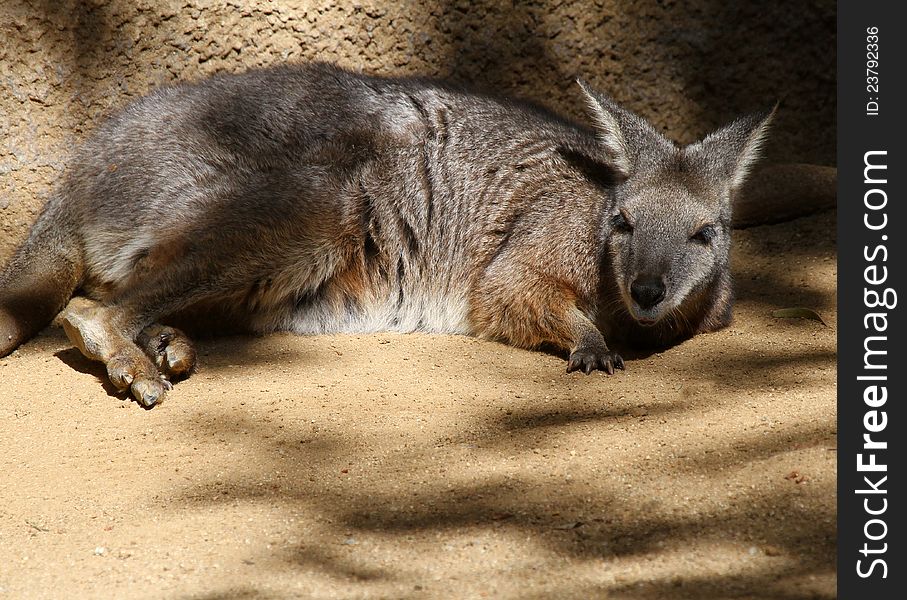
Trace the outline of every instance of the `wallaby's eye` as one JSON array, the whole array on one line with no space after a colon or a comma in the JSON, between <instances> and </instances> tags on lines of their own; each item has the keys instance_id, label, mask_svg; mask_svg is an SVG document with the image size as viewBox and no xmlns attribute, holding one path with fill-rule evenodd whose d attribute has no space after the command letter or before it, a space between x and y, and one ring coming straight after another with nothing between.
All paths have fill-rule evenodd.
<instances>
[{"instance_id":1,"label":"wallaby's eye","mask_svg":"<svg viewBox=\"0 0 907 600\"><path fill-rule=\"evenodd\" d=\"M701 244L709 244L716 237L717 233L715 227L712 225L705 225L699 229L696 233L692 235L690 239Z\"/></svg>"},{"instance_id":2,"label":"wallaby's eye","mask_svg":"<svg viewBox=\"0 0 907 600\"><path fill-rule=\"evenodd\" d=\"M633 231L633 226L626 214L622 209L619 213L611 217L611 224L614 230L628 233Z\"/></svg>"}]
</instances>

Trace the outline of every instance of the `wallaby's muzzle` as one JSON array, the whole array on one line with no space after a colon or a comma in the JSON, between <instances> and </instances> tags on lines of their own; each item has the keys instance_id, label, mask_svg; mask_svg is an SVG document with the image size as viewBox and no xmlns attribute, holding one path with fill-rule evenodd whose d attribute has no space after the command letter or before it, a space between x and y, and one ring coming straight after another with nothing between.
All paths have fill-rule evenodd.
<instances>
[{"instance_id":1,"label":"wallaby's muzzle","mask_svg":"<svg viewBox=\"0 0 907 600\"><path fill-rule=\"evenodd\" d=\"M662 277L658 276L639 276L630 284L630 294L633 301L632 311L637 321L643 325L654 325L661 316L659 306L666 296L666 287Z\"/></svg>"}]
</instances>

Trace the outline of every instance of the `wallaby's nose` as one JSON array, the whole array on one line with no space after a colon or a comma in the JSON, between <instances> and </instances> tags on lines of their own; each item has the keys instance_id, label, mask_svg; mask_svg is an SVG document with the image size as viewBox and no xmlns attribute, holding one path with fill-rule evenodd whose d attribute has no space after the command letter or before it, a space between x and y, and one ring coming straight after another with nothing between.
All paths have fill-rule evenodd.
<instances>
[{"instance_id":1,"label":"wallaby's nose","mask_svg":"<svg viewBox=\"0 0 907 600\"><path fill-rule=\"evenodd\" d=\"M634 301L643 309L649 309L655 306L664 299L666 290L663 282L660 277L638 277L631 285L631 295Z\"/></svg>"}]
</instances>

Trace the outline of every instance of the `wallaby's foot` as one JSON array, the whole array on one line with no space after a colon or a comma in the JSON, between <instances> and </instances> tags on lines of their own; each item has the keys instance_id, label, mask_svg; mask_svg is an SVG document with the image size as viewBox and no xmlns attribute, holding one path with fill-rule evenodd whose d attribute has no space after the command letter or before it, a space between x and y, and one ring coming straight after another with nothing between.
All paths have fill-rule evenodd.
<instances>
[{"instance_id":1,"label":"wallaby's foot","mask_svg":"<svg viewBox=\"0 0 907 600\"><path fill-rule=\"evenodd\" d=\"M83 297L77 297L72 300L63 312L62 321L64 329L69 339L87 358L105 363L111 383L122 391L130 390L133 396L145 407L151 407L162 400L166 391L172 388L170 383L166 381L150 358L125 334L116 326L119 309L105 306Z\"/></svg>"},{"instance_id":2,"label":"wallaby's foot","mask_svg":"<svg viewBox=\"0 0 907 600\"><path fill-rule=\"evenodd\" d=\"M567 373L582 369L584 373L588 374L597 369L605 371L610 375L614 374L615 368L623 370L625 368L623 359L620 355L610 350L605 346L597 346L578 347L570 353L567 369Z\"/></svg>"},{"instance_id":3,"label":"wallaby's foot","mask_svg":"<svg viewBox=\"0 0 907 600\"><path fill-rule=\"evenodd\" d=\"M163 376L170 380L178 379L187 376L195 368L197 355L193 345L186 334L175 328L154 323L146 328L138 335L137 343L154 362Z\"/></svg>"},{"instance_id":4,"label":"wallaby's foot","mask_svg":"<svg viewBox=\"0 0 907 600\"><path fill-rule=\"evenodd\" d=\"M153 406L162 400L166 391L172 389L172 385L158 372L157 368L151 365L151 369L147 368L149 364L148 358L143 355L138 357L132 350L113 357L106 362L108 376L111 382L121 391L131 391L132 395L145 407Z\"/></svg>"}]
</instances>

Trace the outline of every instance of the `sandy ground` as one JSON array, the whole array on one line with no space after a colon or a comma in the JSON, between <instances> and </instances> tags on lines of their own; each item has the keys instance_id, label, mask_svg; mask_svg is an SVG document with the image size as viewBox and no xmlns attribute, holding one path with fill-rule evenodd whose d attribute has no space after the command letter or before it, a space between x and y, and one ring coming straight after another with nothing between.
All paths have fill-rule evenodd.
<instances>
[{"instance_id":1,"label":"sandy ground","mask_svg":"<svg viewBox=\"0 0 907 600\"><path fill-rule=\"evenodd\" d=\"M200 343L202 370L176 387L165 404L149 411L115 394L102 379L103 368L81 358L55 326L0 363L0 598L589 598L829 598L835 595L835 281L834 214L738 232L735 253L739 300L733 327L630 362L617 376L566 374L562 358L462 337L399 335L316 337L221 338ZM819 311L830 326L807 320L772 318L772 309L802 305Z\"/></svg>"}]
</instances>

